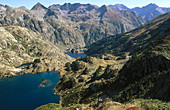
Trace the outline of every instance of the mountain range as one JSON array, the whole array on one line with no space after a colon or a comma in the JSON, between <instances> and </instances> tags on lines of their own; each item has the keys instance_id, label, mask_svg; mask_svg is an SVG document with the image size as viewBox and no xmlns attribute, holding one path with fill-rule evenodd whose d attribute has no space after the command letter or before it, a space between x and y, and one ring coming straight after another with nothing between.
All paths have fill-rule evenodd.
<instances>
[{"instance_id":1,"label":"mountain range","mask_svg":"<svg viewBox=\"0 0 170 110\"><path fill-rule=\"evenodd\" d=\"M5 6L1 5L0 8L1 17L0 18L0 24L1 26L10 25L14 25L18 26L25 27L34 31L37 31L41 33L41 36L38 36L43 39L51 42L58 46L58 47L63 49L63 47L68 48L83 47L92 43L98 40L108 36L126 32L136 28L137 27L147 22L142 18L133 12L129 11L122 11L111 8L105 5L104 5L100 7L93 5L89 4L85 4L75 3L76 4L65 3L64 5L60 5L58 4L49 6L48 8L44 6L40 3L38 3L30 10L26 9L25 7L13 8L9 6Z\"/></svg>"},{"instance_id":2,"label":"mountain range","mask_svg":"<svg viewBox=\"0 0 170 110\"><path fill-rule=\"evenodd\" d=\"M129 8L122 4L109 5L109 7L110 7L120 10L127 10L132 11L139 15L147 21L149 21L155 18L160 15L165 13L170 12L170 8L160 7L153 3L151 3L147 5L140 8L141 7Z\"/></svg>"}]
</instances>

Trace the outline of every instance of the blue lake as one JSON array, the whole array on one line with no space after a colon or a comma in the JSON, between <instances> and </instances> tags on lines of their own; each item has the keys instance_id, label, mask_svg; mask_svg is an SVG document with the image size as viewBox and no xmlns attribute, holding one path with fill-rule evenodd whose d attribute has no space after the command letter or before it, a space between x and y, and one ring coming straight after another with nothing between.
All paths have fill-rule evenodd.
<instances>
[{"instance_id":1,"label":"blue lake","mask_svg":"<svg viewBox=\"0 0 170 110\"><path fill-rule=\"evenodd\" d=\"M53 90L56 84L59 82L60 78L59 72L53 71L51 72L46 72L39 74L33 74L29 73L24 75L8 78L4 78L0 79L0 110L33 110L38 107L45 104L52 103L59 103L59 96L55 95L54 94L54 90ZM81 54L65 53L72 57L84 57L88 55L84 54ZM39 86L41 83L43 78L47 79L47 83L45 87L39 87Z\"/></svg>"},{"instance_id":2,"label":"blue lake","mask_svg":"<svg viewBox=\"0 0 170 110\"><path fill-rule=\"evenodd\" d=\"M54 91L53 89L60 79L60 76L58 72L51 71L53 72L47 72L40 74L30 74L30 73L20 76L13 77L0 79L0 110L34 110L35 108L45 104L52 103L59 103L59 96L55 95L54 96ZM44 77L47 81L46 87L39 87L39 85L42 81L42 80Z\"/></svg>"},{"instance_id":3,"label":"blue lake","mask_svg":"<svg viewBox=\"0 0 170 110\"><path fill-rule=\"evenodd\" d=\"M83 57L87 56L87 55L83 53L79 54L69 53L64 53L67 54L72 57Z\"/></svg>"}]
</instances>

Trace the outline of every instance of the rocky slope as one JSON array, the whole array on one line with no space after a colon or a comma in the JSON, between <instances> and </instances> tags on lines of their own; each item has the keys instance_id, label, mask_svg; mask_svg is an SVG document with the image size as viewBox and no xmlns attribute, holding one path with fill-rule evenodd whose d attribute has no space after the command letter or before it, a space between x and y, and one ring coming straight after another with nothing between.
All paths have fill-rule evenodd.
<instances>
[{"instance_id":1,"label":"rocky slope","mask_svg":"<svg viewBox=\"0 0 170 110\"><path fill-rule=\"evenodd\" d=\"M158 99L164 101L170 101L169 91L170 89L169 83L170 75L169 43L169 19L170 12L165 14L160 16L155 19L147 24L121 36L121 38L119 34L116 41L118 47L123 44L118 41L124 41L126 46L123 48L119 48L116 52L112 51L104 51L101 47L100 51L108 52L107 54L101 55L94 55L98 57L88 57L80 58L75 61L71 63L67 63L62 71L64 74L59 82L55 88L56 94L59 94L61 97L61 104L64 106L70 106L73 104L88 104L95 108L102 106L108 99L112 101L117 101L123 103L128 103L128 102L138 98L151 99ZM122 55L122 52L130 52L133 56L121 59L119 55ZM94 44L98 46L103 43L106 49L113 49L107 47L108 45L105 41L101 40L101 41ZM126 43L132 40L139 40L134 43ZM114 43L109 43L109 45L115 45L115 41L113 39ZM170 106L168 105L162 109L168 109ZM136 49L132 48L135 44ZM113 52L112 56L109 52ZM124 40L118 40L122 38ZM107 40L108 42L113 40ZM96 46L95 49L99 49ZM141 51L135 51L139 49ZM124 54L128 56L128 53ZM110 106L114 106L111 103ZM150 109L156 109L155 107ZM112 36L108 39L113 38ZM116 58L115 54L118 55Z\"/></svg>"},{"instance_id":2,"label":"rocky slope","mask_svg":"<svg viewBox=\"0 0 170 110\"><path fill-rule=\"evenodd\" d=\"M52 5L48 8L44 7L42 4L38 3L30 10L29 10L24 7L14 8L7 6L0 5L0 15L1 13L0 21L0 25L4 26L5 25L15 25L23 27L25 27L34 31L37 31L41 33L43 37L42 38L55 44L59 47L61 48L66 47L72 48L73 47L83 47L102 38L112 35L129 31L145 23L145 20L143 19L139 16L132 12L126 11L122 11L116 10L104 5L104 6L100 7L88 4L81 4L77 3L75 4L71 4L67 3L63 5Z\"/></svg>"},{"instance_id":3,"label":"rocky slope","mask_svg":"<svg viewBox=\"0 0 170 110\"><path fill-rule=\"evenodd\" d=\"M136 7L131 9L122 4L109 5L110 7L120 10L127 10L132 11L141 16L146 20L149 21L155 18L160 15L165 13L170 12L170 8L166 8L157 6L156 4L151 3L146 6L144 6L140 8L141 7Z\"/></svg>"},{"instance_id":4,"label":"rocky slope","mask_svg":"<svg viewBox=\"0 0 170 110\"><path fill-rule=\"evenodd\" d=\"M41 34L38 32L34 32L28 29L17 26L1 26L0 29L0 75L6 77L4 76L16 75L13 73L25 73L30 72L34 73L48 71L56 70L62 65L68 61L72 61L72 58L71 58L63 53L59 48L50 43L40 39Z\"/></svg>"},{"instance_id":5,"label":"rocky slope","mask_svg":"<svg viewBox=\"0 0 170 110\"><path fill-rule=\"evenodd\" d=\"M110 53L117 55L125 55L125 53L129 52L132 54L139 52L137 53L139 53L143 51L154 50L159 51L159 53L164 53L168 58L169 56L169 39L170 33L169 29L170 17L170 13L166 13L158 17L144 25L132 31L128 32L127 33L109 37L96 42L92 44L89 48L87 52L87 54L91 55L95 54L99 54ZM167 50L166 51L166 52L163 51Z\"/></svg>"},{"instance_id":6,"label":"rocky slope","mask_svg":"<svg viewBox=\"0 0 170 110\"><path fill-rule=\"evenodd\" d=\"M4 26L7 25L15 25L23 27L25 27L34 31L37 31L42 34L42 39L49 41L55 44L59 47L61 48L68 45L71 46L81 44L81 46L83 46L85 45L82 37L81 36L80 32L78 32L74 29L69 27L71 26L65 21L63 19L56 16L49 18L53 15L49 15L50 11L39 3L33 7L32 10L29 10L24 7L14 8L7 6L0 6L1 14L0 25Z\"/></svg>"}]
</instances>

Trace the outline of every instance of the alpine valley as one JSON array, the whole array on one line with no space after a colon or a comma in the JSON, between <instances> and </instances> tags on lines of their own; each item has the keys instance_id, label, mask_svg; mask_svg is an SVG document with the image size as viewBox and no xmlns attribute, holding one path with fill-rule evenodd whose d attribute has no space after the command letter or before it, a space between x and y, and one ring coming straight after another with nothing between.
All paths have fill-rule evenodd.
<instances>
[{"instance_id":1,"label":"alpine valley","mask_svg":"<svg viewBox=\"0 0 170 110\"><path fill-rule=\"evenodd\" d=\"M27 72L28 68L34 68L29 71L34 73L39 72L55 70L56 66L60 65L65 63L56 63L59 62L64 62L71 58L64 59L66 55L62 54L67 50L75 50L83 47L103 38L120 33L123 33L131 30L147 22L142 18L133 12L127 11L120 11L109 7L105 5L99 7L94 5L88 4L82 4L78 3L74 4L66 3L63 5L52 5L47 8L38 2L31 10L26 9L25 7L13 8L9 6L0 5L0 21L2 37L1 44L1 68L5 68L0 73L7 74L4 76L10 76L20 72L22 74ZM31 67L25 66L21 66L19 65L30 63L34 63L34 60L42 56L48 56L44 53L50 52L49 48L53 48L50 50L59 53L52 56L58 56L62 58L55 62L55 67L51 62L52 67L48 66L48 67L35 70L33 64ZM44 46L42 42L47 42ZM43 62L47 65L45 61L40 60ZM50 45L50 47L46 46L46 45ZM21 68L15 68L19 66ZM49 61L46 62L49 63Z\"/></svg>"},{"instance_id":2,"label":"alpine valley","mask_svg":"<svg viewBox=\"0 0 170 110\"><path fill-rule=\"evenodd\" d=\"M135 105L136 109L145 110L149 110L170 109L170 94L169 96L170 87L169 83L170 79L170 25L169 27L170 19L170 13L167 13L158 17L144 25L136 29L126 33L108 37L100 40L88 46L88 51L86 52L89 56L83 58L79 58L75 61L71 63L66 63L64 71L63 69L64 76L60 80L55 89L57 94L61 96L62 105L67 106L81 103L82 104L88 104L86 105L79 105L79 108L84 109L90 109L113 110L132 110ZM167 103L162 102L158 100L166 101ZM121 104L113 101L124 103L125 104ZM162 106L163 103L166 105Z\"/></svg>"},{"instance_id":3,"label":"alpine valley","mask_svg":"<svg viewBox=\"0 0 170 110\"><path fill-rule=\"evenodd\" d=\"M141 8L137 7L131 9L122 4L110 5L103 5L100 7L96 5L75 3L74 4L66 3L62 5L58 4L54 4L47 7L38 2L29 10L23 6L16 8L11 7L7 5L0 5L0 83L1 79L6 80L4 77L11 77L26 74L31 78L28 73L36 74L35 76L41 81L38 89L32 91L40 95L38 91L45 89L51 84L57 84L47 79L44 78L44 76L52 78L54 82L59 80L58 84L54 87L54 95L59 95L60 97L53 103L49 101L48 104L38 107L34 110L170 110L170 50L170 8L165 8L159 7L155 4L150 4ZM26 82L30 81L25 75ZM37 73L43 73L42 75L38 75ZM14 106L10 109L16 109ZM71 57L73 56L80 56L78 57Z\"/></svg>"}]
</instances>

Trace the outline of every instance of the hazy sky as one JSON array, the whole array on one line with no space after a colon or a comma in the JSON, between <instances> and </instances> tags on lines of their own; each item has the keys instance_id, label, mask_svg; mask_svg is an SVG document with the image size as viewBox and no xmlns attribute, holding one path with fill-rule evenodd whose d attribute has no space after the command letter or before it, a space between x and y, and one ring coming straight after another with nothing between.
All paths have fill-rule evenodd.
<instances>
[{"instance_id":1,"label":"hazy sky","mask_svg":"<svg viewBox=\"0 0 170 110\"><path fill-rule=\"evenodd\" d=\"M28 7L26 8L31 9L33 5L34 5L38 2L42 3L44 6L48 7L49 5L56 4L73 3L80 3L84 4L88 3L93 4L100 6L105 4L106 5L112 4L116 4L118 3L123 4L130 8L137 7L137 6L141 7L146 5L150 3L154 3L161 7L170 7L170 0L0 0L0 4L7 5L14 7L18 7L23 6Z\"/></svg>"}]
</instances>

